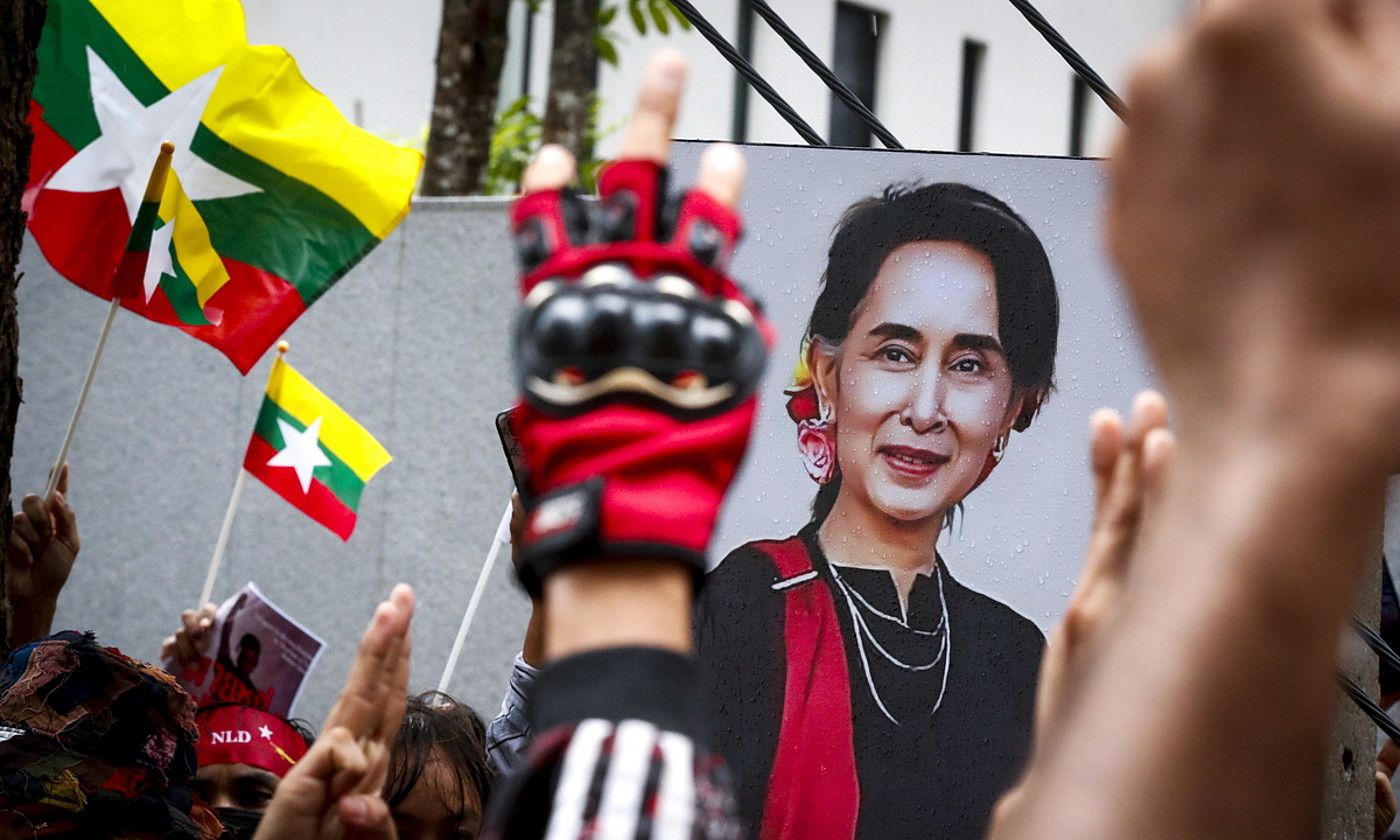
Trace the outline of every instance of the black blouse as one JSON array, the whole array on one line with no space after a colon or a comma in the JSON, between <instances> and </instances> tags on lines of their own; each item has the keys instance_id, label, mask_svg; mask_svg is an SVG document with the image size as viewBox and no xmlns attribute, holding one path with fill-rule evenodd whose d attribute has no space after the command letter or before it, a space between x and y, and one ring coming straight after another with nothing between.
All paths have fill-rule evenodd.
<instances>
[{"instance_id":1,"label":"black blouse","mask_svg":"<svg viewBox=\"0 0 1400 840\"><path fill-rule=\"evenodd\" d=\"M905 615L888 571L832 566L822 553L812 526L801 532L823 585L831 592L842 630L851 686L856 763L861 797L856 836L862 840L972 840L983 836L995 800L1016 781L1029 750L1035 689L1045 639L1035 625L1008 607L959 584L942 564L934 574L917 576ZM748 545L732 552L708 578L697 613L697 646L708 687L713 747L728 760L735 777L741 813L749 838L757 838L781 720L786 672L784 638L785 593L771 590L776 577L770 560Z\"/></svg>"}]
</instances>

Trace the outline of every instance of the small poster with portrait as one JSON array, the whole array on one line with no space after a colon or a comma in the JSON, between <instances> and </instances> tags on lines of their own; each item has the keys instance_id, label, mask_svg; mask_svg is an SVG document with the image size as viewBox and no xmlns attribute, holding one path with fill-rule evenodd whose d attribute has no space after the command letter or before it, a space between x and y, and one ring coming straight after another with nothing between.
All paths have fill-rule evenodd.
<instances>
[{"instance_id":1,"label":"small poster with portrait","mask_svg":"<svg viewBox=\"0 0 1400 840\"><path fill-rule=\"evenodd\" d=\"M715 563L700 599L696 644L709 688L714 745L731 763L747 833L773 840L901 840L913 836L958 840L983 837L996 799L1016 781L1029 752L1037 678L1046 638L1073 590L1084 555L1093 505L1088 455L1088 419L1103 404L1121 409L1154 380L1102 244L1098 212L1104 181L1101 161L751 145L743 210L746 233L731 272L763 303L779 334L760 395L760 417L744 468L726 503L712 551ZM680 183L692 174L703 144L682 142L676 156Z\"/></svg>"},{"instance_id":2,"label":"small poster with portrait","mask_svg":"<svg viewBox=\"0 0 1400 840\"><path fill-rule=\"evenodd\" d=\"M285 718L290 716L306 678L325 646L322 640L269 600L251 582L221 605L206 636L211 640L209 655L203 655L195 666L177 671L171 662L164 663L194 699L198 708L224 703L233 703L254 707Z\"/></svg>"}]
</instances>

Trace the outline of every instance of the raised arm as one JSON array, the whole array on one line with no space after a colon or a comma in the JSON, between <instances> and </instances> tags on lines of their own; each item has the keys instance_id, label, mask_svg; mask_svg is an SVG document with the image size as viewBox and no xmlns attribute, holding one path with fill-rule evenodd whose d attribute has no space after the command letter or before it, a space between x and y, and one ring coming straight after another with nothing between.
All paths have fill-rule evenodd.
<instances>
[{"instance_id":1,"label":"raised arm","mask_svg":"<svg viewBox=\"0 0 1400 840\"><path fill-rule=\"evenodd\" d=\"M1131 87L1132 120L1110 163L1109 237L1154 360L1173 396L1179 448L1159 504L1144 524L1124 586L1122 604L1060 724L1040 746L1024 786L1025 807L998 824L995 838L1303 838L1315 831L1327 734L1338 700L1332 677L1345 616L1379 543L1385 479L1400 462L1400 108L1400 5L1386 0L1217 0L1144 60ZM1256 702L1260 685L1287 686L1266 704Z\"/></svg>"}]
</instances>

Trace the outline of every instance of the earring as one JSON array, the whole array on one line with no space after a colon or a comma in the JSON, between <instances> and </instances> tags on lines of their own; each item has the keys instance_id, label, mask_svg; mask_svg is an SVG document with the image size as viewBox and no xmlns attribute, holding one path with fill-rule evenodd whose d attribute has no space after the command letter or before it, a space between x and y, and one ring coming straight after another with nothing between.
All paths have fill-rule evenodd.
<instances>
[{"instance_id":1,"label":"earring","mask_svg":"<svg viewBox=\"0 0 1400 840\"><path fill-rule=\"evenodd\" d=\"M991 450L987 455L978 478L972 489L975 489L985 482L1004 457L1009 441L1009 432L997 437Z\"/></svg>"},{"instance_id":2,"label":"earring","mask_svg":"<svg viewBox=\"0 0 1400 840\"><path fill-rule=\"evenodd\" d=\"M798 446L804 466L810 477L819 484L826 485L833 478L836 468L836 449L835 436L830 407L818 399L818 419L804 419L798 423Z\"/></svg>"}]
</instances>

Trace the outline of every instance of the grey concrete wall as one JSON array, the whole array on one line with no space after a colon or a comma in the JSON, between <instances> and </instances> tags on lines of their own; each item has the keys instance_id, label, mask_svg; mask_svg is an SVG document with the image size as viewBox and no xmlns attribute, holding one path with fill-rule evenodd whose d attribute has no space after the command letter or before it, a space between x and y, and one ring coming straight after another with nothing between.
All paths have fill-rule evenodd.
<instances>
[{"instance_id":1,"label":"grey concrete wall","mask_svg":"<svg viewBox=\"0 0 1400 840\"><path fill-rule=\"evenodd\" d=\"M373 432L395 458L364 491L358 528L346 544L255 481L248 482L213 600L223 600L250 580L328 642L295 712L319 724L345 674L357 639L374 605L399 580L413 584L418 594L412 688L434 688L510 489L491 421L512 399L507 383L507 327L515 296L502 201L423 201L397 230L291 328L289 361ZM244 378L216 351L174 330L124 312L118 317L72 452L71 495L84 546L60 605L57 626L95 629L103 640L139 657L154 658L161 640L196 600L266 382L270 357ZM20 292L22 405L13 470L15 493L38 492L61 440L107 305L54 274L30 240L23 254ZM485 714L494 712L529 609L503 563L497 567L450 690Z\"/></svg>"}]
</instances>

